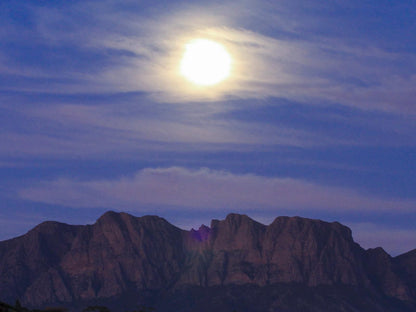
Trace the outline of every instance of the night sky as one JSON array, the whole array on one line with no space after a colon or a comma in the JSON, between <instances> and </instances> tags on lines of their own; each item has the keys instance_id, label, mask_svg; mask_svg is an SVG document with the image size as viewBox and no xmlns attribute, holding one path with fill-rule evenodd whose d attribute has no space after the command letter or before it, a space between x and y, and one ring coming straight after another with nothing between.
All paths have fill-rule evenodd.
<instances>
[{"instance_id":1,"label":"night sky","mask_svg":"<svg viewBox=\"0 0 416 312\"><path fill-rule=\"evenodd\" d=\"M45 1L0 1L0 241L23 234L42 221L55 220L72 224L92 223L107 210L126 211L136 216L157 215L184 229L196 228L214 218L222 219L230 212L243 213L265 224L282 215L307 217L340 222L350 227L357 242L365 248L381 246L394 256L416 247L416 0L256 1L112 1ZM197 38L205 38L222 44L233 58L230 76L216 86L197 86L184 79L178 68L187 42Z\"/></svg>"}]
</instances>

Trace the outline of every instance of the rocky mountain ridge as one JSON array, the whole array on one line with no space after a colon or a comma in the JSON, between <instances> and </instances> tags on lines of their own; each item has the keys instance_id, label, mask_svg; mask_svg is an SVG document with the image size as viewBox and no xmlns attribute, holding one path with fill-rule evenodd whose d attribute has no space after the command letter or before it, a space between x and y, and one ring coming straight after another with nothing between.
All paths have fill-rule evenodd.
<instances>
[{"instance_id":1,"label":"rocky mountain ridge","mask_svg":"<svg viewBox=\"0 0 416 312\"><path fill-rule=\"evenodd\" d=\"M230 214L223 220L212 220L210 227L202 226L197 230L185 231L172 225L162 218L155 216L135 217L126 213L107 212L92 225L75 226L54 222L44 222L22 236L0 243L0 300L12 302L18 297L26 306L37 307L54 304L73 304L79 302L117 301L131 293L131 297L146 301L144 294L155 294L164 293L166 298L179 292L185 301L192 291L209 292L219 289L241 289L241 294L251 286L273 293L274 289L296 289L296 285L304 289L340 289L347 286L348 290L339 290L338 300L348 292L359 289L369 293L367 303L385 300L402 304L404 309L396 311L414 311L416 296L416 249L393 259L381 248L365 250L353 241L350 229L336 222L331 223L297 217L278 217L268 226L261 224L244 215ZM376 310L375 305L368 311L393 311L380 309ZM269 304L276 306L280 304L278 300ZM175 298L165 300L181 300Z\"/></svg>"}]
</instances>

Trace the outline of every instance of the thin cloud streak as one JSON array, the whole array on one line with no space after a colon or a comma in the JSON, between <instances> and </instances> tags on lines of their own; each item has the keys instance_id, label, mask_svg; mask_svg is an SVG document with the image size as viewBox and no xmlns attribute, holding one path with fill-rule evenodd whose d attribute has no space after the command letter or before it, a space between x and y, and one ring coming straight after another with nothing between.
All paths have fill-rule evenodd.
<instances>
[{"instance_id":1,"label":"thin cloud streak","mask_svg":"<svg viewBox=\"0 0 416 312\"><path fill-rule=\"evenodd\" d=\"M21 126L17 129L14 123L6 122L1 127L0 138L4 144L0 152L0 156L10 156L27 157L31 156L64 157L80 156L87 157L101 156L105 153L136 157L137 153L148 151L193 151L197 145L198 150L215 151L225 150L238 151L266 150L277 146L305 148L340 146L415 146L412 134L415 128L410 119L394 118L386 114L377 116L377 121L361 114L345 116L341 114L327 113L323 110L309 111L309 116L302 116L306 123L310 121L330 119L333 124L321 129L302 128L303 124L294 125L285 121L272 123L261 120L239 119L235 117L236 109L247 109L250 114L250 102L222 102L177 106L161 104L157 107L145 108L153 104L142 97L131 99L129 103L115 100L111 103L75 104L73 99L68 103L43 103L36 106L23 103L17 107L13 104L20 99L5 95L3 107L5 115L12 115L21 120ZM277 115L281 112L277 109L268 113ZM229 110L229 114L222 114L222 110ZM336 125L342 127L337 132ZM257 105L268 105L261 103Z\"/></svg>"},{"instance_id":2,"label":"thin cloud streak","mask_svg":"<svg viewBox=\"0 0 416 312\"><path fill-rule=\"evenodd\" d=\"M260 209L264 210L280 208L302 210L343 211L355 211L359 210L376 211L385 211L393 209L405 212L413 211L416 207L416 202L409 200L397 200L385 199L363 194L351 189L320 185L302 180L289 178L271 178L254 175L240 175L227 172L206 169L194 170L178 167L169 168L145 169L138 172L133 176L112 180L78 181L63 178L53 181L45 182L35 186L20 190L19 194L24 199L33 201L72 207L84 207L88 208L101 207L115 209L135 210L147 206L169 206L181 207L184 211L196 209L203 210L217 210L228 209L237 210Z\"/></svg>"},{"instance_id":3,"label":"thin cloud streak","mask_svg":"<svg viewBox=\"0 0 416 312\"><path fill-rule=\"evenodd\" d=\"M0 155L66 157L73 155L96 156L105 153L131 154L142 150L171 151L192 150L194 145L198 145L198 150L240 150L265 149L275 145L302 147L321 146L337 144L349 144L335 139L288 126L246 122L216 116L216 108L204 106L182 111L166 108L165 116L158 113L146 114L139 112L135 112L135 103L127 105L120 103L119 105L84 105L66 104L54 105L46 104L39 107L34 107L26 105L16 108L9 104L10 111L29 121L17 130L13 128L13 124L7 126L4 132L0 134L0 139L5 143L1 150Z\"/></svg>"}]
</instances>

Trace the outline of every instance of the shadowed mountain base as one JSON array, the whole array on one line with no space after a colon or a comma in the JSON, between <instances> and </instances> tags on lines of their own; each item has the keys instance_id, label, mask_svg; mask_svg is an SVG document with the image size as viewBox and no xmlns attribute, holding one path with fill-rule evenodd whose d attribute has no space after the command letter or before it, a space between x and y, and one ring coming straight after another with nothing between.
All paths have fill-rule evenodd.
<instances>
[{"instance_id":1,"label":"shadowed mountain base","mask_svg":"<svg viewBox=\"0 0 416 312\"><path fill-rule=\"evenodd\" d=\"M100 300L73 303L72 310L81 311L86 305L103 304L113 311L129 311L140 305L154 307L157 312L213 312L313 312L416 312L416 305L411 302L405 302L377 294L364 289L340 285L336 286L326 286L308 287L298 284L275 284L261 287L256 285L233 285L208 287L194 286L185 286L165 292L155 292L127 293L120 297Z\"/></svg>"}]
</instances>

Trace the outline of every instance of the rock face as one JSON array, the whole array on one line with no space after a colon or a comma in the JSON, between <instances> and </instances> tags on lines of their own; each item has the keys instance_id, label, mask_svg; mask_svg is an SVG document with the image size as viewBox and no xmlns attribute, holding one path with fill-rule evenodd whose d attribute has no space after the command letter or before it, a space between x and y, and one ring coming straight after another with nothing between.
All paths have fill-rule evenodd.
<instances>
[{"instance_id":1,"label":"rock face","mask_svg":"<svg viewBox=\"0 0 416 312\"><path fill-rule=\"evenodd\" d=\"M181 277L179 282L204 286L254 283L258 285L267 285L275 283L285 283L296 282L310 286L339 284L356 285L367 285L369 281L366 275L361 258L362 250L353 242L350 230L338 223L328 223L296 217L292 218L284 217L277 218L271 225L266 226L256 222L244 215L231 214L223 221L213 221L208 236L203 244L192 242L192 238L196 235L191 231L184 249L191 253L191 260L188 268Z\"/></svg>"},{"instance_id":2,"label":"rock face","mask_svg":"<svg viewBox=\"0 0 416 312\"><path fill-rule=\"evenodd\" d=\"M208 293L218 299L232 289L240 289L240 296L270 294L262 303L270 302L261 309L285 311L281 299L270 301L277 289L290 291L285 299L293 295L297 303L307 293L313 294L304 301L320 303L325 308L315 311L325 311L326 301L346 301L345 309L338 311L347 311L353 299L346 299L350 293L362 289L367 295L359 304L368 301L371 311L415 311L416 290L416 250L395 258L391 257L380 248L365 251L353 241L350 229L336 222L332 223L296 217L278 217L268 226L259 223L244 215L230 214L223 221L213 220L210 227L202 226L197 230L184 231L155 216L135 217L125 213L106 212L94 225L73 226L55 222L44 222L23 236L11 240L0 242L0 300L12 302L17 298L30 307L39 307L49 304L72 304L81 302L116 301L120 298L133 297L145 293L158 294L153 298L143 299L159 306L162 311L169 311L171 304L166 302L180 302L189 307L193 305L186 300L198 289L198 298L204 298ZM240 302L242 298L229 295L220 302ZM199 309L196 298L192 303L202 312L208 304L201 301ZM383 302L392 301L392 306L404 305L399 309L393 309ZM336 295L326 298L335 289ZM351 311L357 310L357 306L351 306ZM189 311L178 307L176 311ZM321 295L322 289L328 289ZM206 302L215 302L212 298Z\"/></svg>"},{"instance_id":3,"label":"rock face","mask_svg":"<svg viewBox=\"0 0 416 312\"><path fill-rule=\"evenodd\" d=\"M411 298L416 298L416 248L414 250L399 256L394 259L394 262L397 268L400 270L402 278L407 281L407 285L410 285L410 294Z\"/></svg>"}]
</instances>

